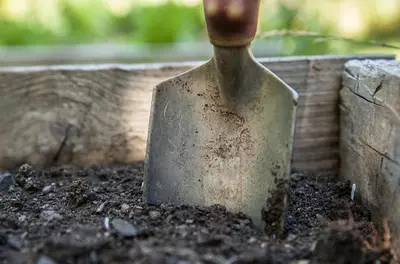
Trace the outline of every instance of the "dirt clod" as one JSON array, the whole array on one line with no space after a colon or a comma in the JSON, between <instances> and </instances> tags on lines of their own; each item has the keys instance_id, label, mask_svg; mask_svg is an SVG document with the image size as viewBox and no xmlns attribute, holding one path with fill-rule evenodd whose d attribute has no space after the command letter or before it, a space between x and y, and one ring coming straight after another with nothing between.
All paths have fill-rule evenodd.
<instances>
[{"instance_id":1,"label":"dirt clod","mask_svg":"<svg viewBox=\"0 0 400 264\"><path fill-rule=\"evenodd\" d=\"M249 217L241 213L229 213L224 206L217 205L206 207L164 204L157 206L142 203L143 163L127 166L94 166L79 169L67 168L52 168L45 170L36 170L27 164L9 173L20 182L12 189L0 193L0 263L78 264L85 263L211 263L308 263L315 260L325 263L335 257L333 252L343 252L339 263L373 263L390 259L389 246L365 246L365 241L373 235L368 211L350 199L351 188L349 183L337 182L328 176L308 177L300 173L294 173L288 187L288 211L285 215L283 236L275 238L257 230ZM334 225L341 219L352 221L352 225ZM27 188L28 184L38 187L37 191ZM51 192L42 192L46 186L51 186Z\"/></svg>"}]
</instances>

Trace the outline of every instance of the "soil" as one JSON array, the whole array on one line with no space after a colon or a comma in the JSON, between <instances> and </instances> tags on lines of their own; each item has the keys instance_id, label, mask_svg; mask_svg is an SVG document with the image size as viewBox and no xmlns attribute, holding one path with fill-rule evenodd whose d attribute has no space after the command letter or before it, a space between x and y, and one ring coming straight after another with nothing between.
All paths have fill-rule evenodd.
<instances>
[{"instance_id":1,"label":"soil","mask_svg":"<svg viewBox=\"0 0 400 264\"><path fill-rule=\"evenodd\" d=\"M227 212L225 208L217 205L208 207L174 206L166 203L158 206L144 204L141 199L142 191L143 163L130 165L94 166L86 168L56 168L37 170L28 165L24 165L10 173L13 179L9 189L0 190L0 263L33 263L37 264L76 263L178 263L182 264L197 263L375 263L389 263L391 259L390 248L370 241L381 241L374 231L368 211L350 199L351 188L349 183L337 182L330 175L306 176L300 173L292 173L288 197L288 210L285 220L285 231L283 237L274 237L258 231L247 216L241 213L234 214ZM364 241L369 241L369 247Z\"/></svg>"}]
</instances>

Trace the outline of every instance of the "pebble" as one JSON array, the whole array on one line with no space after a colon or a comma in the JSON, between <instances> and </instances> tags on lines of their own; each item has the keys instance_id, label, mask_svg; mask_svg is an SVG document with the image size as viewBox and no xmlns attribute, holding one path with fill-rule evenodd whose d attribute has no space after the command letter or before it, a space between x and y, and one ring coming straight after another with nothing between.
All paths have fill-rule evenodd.
<instances>
[{"instance_id":1,"label":"pebble","mask_svg":"<svg viewBox=\"0 0 400 264\"><path fill-rule=\"evenodd\" d=\"M22 241L15 237L10 237L8 240L8 245L13 249L19 251L22 247Z\"/></svg>"},{"instance_id":2,"label":"pebble","mask_svg":"<svg viewBox=\"0 0 400 264\"><path fill-rule=\"evenodd\" d=\"M14 180L11 174L7 172L0 172L0 191L7 191L14 186Z\"/></svg>"},{"instance_id":3,"label":"pebble","mask_svg":"<svg viewBox=\"0 0 400 264\"><path fill-rule=\"evenodd\" d=\"M130 208L131 207L127 204L125 203L121 205L121 211L124 213L128 212Z\"/></svg>"},{"instance_id":4,"label":"pebble","mask_svg":"<svg viewBox=\"0 0 400 264\"><path fill-rule=\"evenodd\" d=\"M319 214L316 214L316 217L321 224L326 224L330 221L329 220L325 218L325 217Z\"/></svg>"},{"instance_id":5,"label":"pebble","mask_svg":"<svg viewBox=\"0 0 400 264\"><path fill-rule=\"evenodd\" d=\"M105 206L107 202L102 203L96 210L96 213L101 213L104 209Z\"/></svg>"},{"instance_id":6,"label":"pebble","mask_svg":"<svg viewBox=\"0 0 400 264\"><path fill-rule=\"evenodd\" d=\"M126 221L121 219L113 219L111 223L113 227L118 233L124 237L133 237L137 235L137 230L133 225Z\"/></svg>"},{"instance_id":7,"label":"pebble","mask_svg":"<svg viewBox=\"0 0 400 264\"><path fill-rule=\"evenodd\" d=\"M248 241L249 244L253 244L257 242L257 239L255 237L251 237Z\"/></svg>"},{"instance_id":8,"label":"pebble","mask_svg":"<svg viewBox=\"0 0 400 264\"><path fill-rule=\"evenodd\" d=\"M161 213L158 211L150 211L149 214L150 219L155 220L161 217Z\"/></svg>"},{"instance_id":9,"label":"pebble","mask_svg":"<svg viewBox=\"0 0 400 264\"><path fill-rule=\"evenodd\" d=\"M42 189L42 191L45 195L46 194L51 192L52 190L52 186L50 185L46 186Z\"/></svg>"},{"instance_id":10,"label":"pebble","mask_svg":"<svg viewBox=\"0 0 400 264\"><path fill-rule=\"evenodd\" d=\"M105 217L104 220L104 228L108 230L110 228L109 223L109 217Z\"/></svg>"},{"instance_id":11,"label":"pebble","mask_svg":"<svg viewBox=\"0 0 400 264\"><path fill-rule=\"evenodd\" d=\"M167 222L169 222L173 219L173 215L171 214L172 215L168 215L168 217L166 219Z\"/></svg>"},{"instance_id":12,"label":"pebble","mask_svg":"<svg viewBox=\"0 0 400 264\"><path fill-rule=\"evenodd\" d=\"M311 262L308 260L300 260L292 262L289 264L308 264Z\"/></svg>"},{"instance_id":13,"label":"pebble","mask_svg":"<svg viewBox=\"0 0 400 264\"><path fill-rule=\"evenodd\" d=\"M36 264L56 264L56 262L50 258L46 256L42 256L37 260Z\"/></svg>"},{"instance_id":14,"label":"pebble","mask_svg":"<svg viewBox=\"0 0 400 264\"><path fill-rule=\"evenodd\" d=\"M24 222L26 220L26 216L25 215L21 215L18 219L19 222Z\"/></svg>"},{"instance_id":15,"label":"pebble","mask_svg":"<svg viewBox=\"0 0 400 264\"><path fill-rule=\"evenodd\" d=\"M241 221L240 222L240 226L242 227L250 225L251 221L250 223L250 220L246 219Z\"/></svg>"},{"instance_id":16,"label":"pebble","mask_svg":"<svg viewBox=\"0 0 400 264\"><path fill-rule=\"evenodd\" d=\"M41 217L49 221L56 220L62 220L63 218L62 216L55 211L53 210L46 210L41 213Z\"/></svg>"}]
</instances>

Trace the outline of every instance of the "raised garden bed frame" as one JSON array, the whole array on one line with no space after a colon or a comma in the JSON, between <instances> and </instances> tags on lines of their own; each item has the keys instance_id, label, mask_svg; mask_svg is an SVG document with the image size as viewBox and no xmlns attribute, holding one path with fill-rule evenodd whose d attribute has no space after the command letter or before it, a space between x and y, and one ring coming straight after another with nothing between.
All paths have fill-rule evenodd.
<instances>
[{"instance_id":1,"label":"raised garden bed frame","mask_svg":"<svg viewBox=\"0 0 400 264\"><path fill-rule=\"evenodd\" d=\"M86 166L91 164L130 163L143 160L145 151L152 88L156 83L198 66L204 62L182 62L182 63L84 65L15 67L0 67L0 146L0 168L8 168L27 163L37 167L61 166ZM391 55L359 55L355 56L328 56L264 58L258 60L275 73L297 91L300 96L292 164L293 170L309 173L331 173L357 184L356 196L369 206L377 223L381 223L383 218L388 218L394 244L400 248L400 133L398 116L400 112L400 63Z\"/></svg>"}]
</instances>

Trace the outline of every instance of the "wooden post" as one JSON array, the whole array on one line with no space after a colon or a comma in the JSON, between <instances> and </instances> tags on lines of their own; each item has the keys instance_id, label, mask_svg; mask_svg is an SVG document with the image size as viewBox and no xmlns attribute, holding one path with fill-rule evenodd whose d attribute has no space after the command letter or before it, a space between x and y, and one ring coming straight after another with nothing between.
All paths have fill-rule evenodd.
<instances>
[{"instance_id":1,"label":"wooden post","mask_svg":"<svg viewBox=\"0 0 400 264\"><path fill-rule=\"evenodd\" d=\"M345 71L343 81L343 87L340 92L340 111L341 115L340 152L341 163L340 176L356 184L356 196L369 206L375 219L380 223L382 219L387 218L393 237L397 237L397 247L400 255L400 61L376 61L364 60L362 61L349 61L345 66Z\"/></svg>"}]
</instances>

